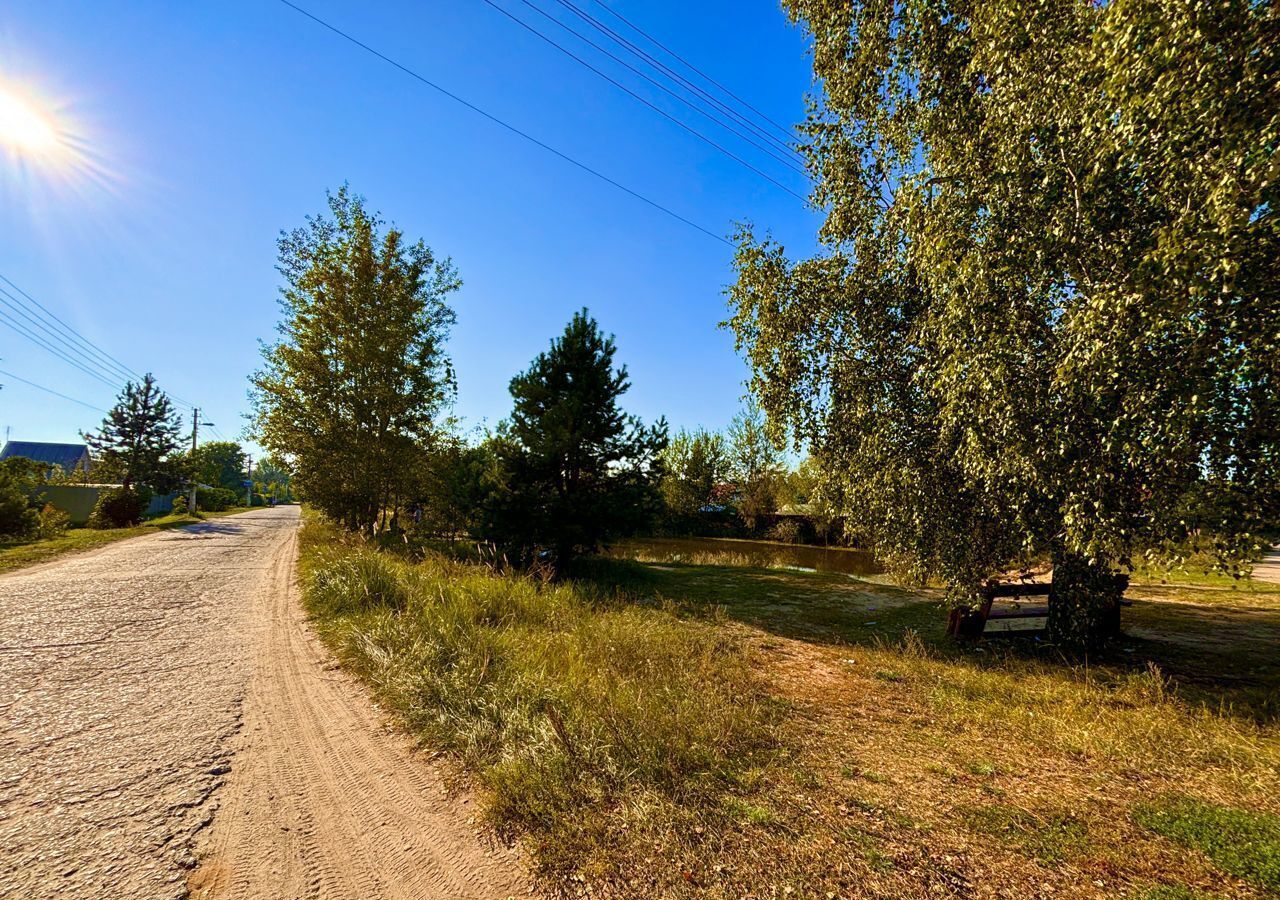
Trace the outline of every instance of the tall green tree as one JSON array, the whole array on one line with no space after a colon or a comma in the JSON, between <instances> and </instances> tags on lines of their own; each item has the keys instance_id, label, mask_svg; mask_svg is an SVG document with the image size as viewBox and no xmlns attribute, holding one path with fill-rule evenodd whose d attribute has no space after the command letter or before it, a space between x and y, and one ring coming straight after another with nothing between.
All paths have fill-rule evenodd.
<instances>
[{"instance_id":1,"label":"tall green tree","mask_svg":"<svg viewBox=\"0 0 1280 900\"><path fill-rule=\"evenodd\" d=\"M201 445L186 455L190 476L199 483L241 492L248 468L248 458L244 450L238 443L229 441L212 441Z\"/></svg>"},{"instance_id":2,"label":"tall green tree","mask_svg":"<svg viewBox=\"0 0 1280 900\"><path fill-rule=\"evenodd\" d=\"M279 501L288 501L292 499L291 486L292 475L289 469L283 461L273 456L268 456L258 462L254 469L254 479L259 493Z\"/></svg>"},{"instance_id":3,"label":"tall green tree","mask_svg":"<svg viewBox=\"0 0 1280 900\"><path fill-rule=\"evenodd\" d=\"M755 531L760 518L774 512L778 504L778 494L785 469L783 457L768 429L768 424L762 408L753 399L749 399L728 429L729 468L737 489L737 510L748 530Z\"/></svg>"},{"instance_id":4,"label":"tall green tree","mask_svg":"<svg viewBox=\"0 0 1280 900\"><path fill-rule=\"evenodd\" d=\"M251 378L255 437L266 449L288 461L309 501L350 529L370 531L388 527L410 491L422 456L439 437L439 420L456 389L453 370L444 345L455 316L444 300L461 285L450 260L438 256L420 240L411 244L399 229L388 225L345 187L329 197L329 214L308 218L304 226L280 236L279 269L284 279L280 340L264 349L264 366Z\"/></svg>"},{"instance_id":5,"label":"tall green tree","mask_svg":"<svg viewBox=\"0 0 1280 900\"><path fill-rule=\"evenodd\" d=\"M804 132L817 203L825 212L821 254L801 262L744 228L739 245L732 325L755 370L753 386L770 415L830 464L860 528L876 536L878 551L907 570L948 580L956 602L971 602L983 580L1034 554L1055 560L1054 637L1088 645L1106 637L1117 584L1108 576L1140 548L1210 532L1225 564L1251 553L1258 526L1274 513L1280 458L1280 227L1277 220L1280 132L1280 31L1275 4L1233 0L1057 0L942 3L926 0L785 0L786 9L811 34L818 95Z\"/></svg>"},{"instance_id":6,"label":"tall green tree","mask_svg":"<svg viewBox=\"0 0 1280 900\"><path fill-rule=\"evenodd\" d=\"M141 484L166 493L178 485L179 475L168 461L180 446L181 421L166 394L158 388L152 375L148 372L140 383L128 382L97 432L81 434L106 469L118 472L125 489Z\"/></svg>"},{"instance_id":7,"label":"tall green tree","mask_svg":"<svg viewBox=\"0 0 1280 900\"><path fill-rule=\"evenodd\" d=\"M575 315L561 336L509 385L515 407L501 429L495 445L505 471L505 484L493 500L490 533L500 542L526 559L539 550L551 551L556 567L564 568L579 554L593 552L609 541L649 526L659 507L657 486L661 472L659 456L668 439L665 419L649 427L620 408L619 400L630 387L625 367L614 368L616 346L613 337L606 337L585 309Z\"/></svg>"},{"instance_id":8,"label":"tall green tree","mask_svg":"<svg viewBox=\"0 0 1280 900\"><path fill-rule=\"evenodd\" d=\"M672 437L662 455L663 472L661 491L667 509L677 517L693 517L709 503L714 488L729 478L729 459L724 436L700 428L693 431L682 430Z\"/></svg>"}]
</instances>

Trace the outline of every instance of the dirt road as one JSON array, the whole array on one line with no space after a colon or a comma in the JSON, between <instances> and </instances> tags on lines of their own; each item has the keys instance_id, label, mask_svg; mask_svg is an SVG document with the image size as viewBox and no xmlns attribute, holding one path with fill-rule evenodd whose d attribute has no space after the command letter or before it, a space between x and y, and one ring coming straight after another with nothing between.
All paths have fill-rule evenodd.
<instances>
[{"instance_id":1,"label":"dirt road","mask_svg":"<svg viewBox=\"0 0 1280 900\"><path fill-rule=\"evenodd\" d=\"M286 508L258 511L130 541L0 578L0 898L79 898L260 897L283 898L503 897L523 893L527 883L511 854L486 847L470 824L466 801L446 799L438 774L383 728L362 691L334 669L301 618L293 577L298 510Z\"/></svg>"},{"instance_id":2,"label":"dirt road","mask_svg":"<svg viewBox=\"0 0 1280 900\"><path fill-rule=\"evenodd\" d=\"M1269 550L1255 566L1252 572L1252 577L1257 580L1280 584L1280 545L1276 545Z\"/></svg>"}]
</instances>

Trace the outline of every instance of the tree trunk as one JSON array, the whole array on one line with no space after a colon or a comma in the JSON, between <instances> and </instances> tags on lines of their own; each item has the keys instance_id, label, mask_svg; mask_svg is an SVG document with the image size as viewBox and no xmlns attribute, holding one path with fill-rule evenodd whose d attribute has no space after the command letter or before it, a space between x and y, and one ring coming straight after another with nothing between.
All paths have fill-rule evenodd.
<instances>
[{"instance_id":1,"label":"tree trunk","mask_svg":"<svg viewBox=\"0 0 1280 900\"><path fill-rule=\"evenodd\" d=\"M1120 634L1120 602L1129 582L1127 576L1114 573L1106 561L1092 561L1078 554L1060 548L1053 555L1053 577L1047 629L1049 638L1062 645L1079 650L1097 650Z\"/></svg>"}]
</instances>

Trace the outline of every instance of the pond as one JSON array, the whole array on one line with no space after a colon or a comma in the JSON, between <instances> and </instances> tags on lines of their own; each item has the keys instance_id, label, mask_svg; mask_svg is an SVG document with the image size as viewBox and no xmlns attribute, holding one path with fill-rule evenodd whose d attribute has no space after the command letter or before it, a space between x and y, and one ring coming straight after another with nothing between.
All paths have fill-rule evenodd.
<instances>
[{"instance_id":1,"label":"pond","mask_svg":"<svg viewBox=\"0 0 1280 900\"><path fill-rule=\"evenodd\" d=\"M679 562L703 565L733 565L768 568L789 567L859 576L880 574L884 571L869 551L863 550L751 540L696 538L646 538L621 542L613 550L613 555L648 562Z\"/></svg>"}]
</instances>

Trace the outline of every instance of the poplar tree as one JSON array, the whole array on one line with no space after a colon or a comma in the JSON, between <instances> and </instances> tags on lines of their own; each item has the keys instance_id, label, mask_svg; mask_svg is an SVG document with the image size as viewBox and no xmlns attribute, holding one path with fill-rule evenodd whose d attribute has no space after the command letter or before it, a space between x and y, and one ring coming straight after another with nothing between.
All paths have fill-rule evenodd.
<instances>
[{"instance_id":1,"label":"poplar tree","mask_svg":"<svg viewBox=\"0 0 1280 900\"><path fill-rule=\"evenodd\" d=\"M289 466L309 501L351 530L372 531L392 527L423 460L440 435L439 419L455 392L455 377L444 345L455 316L444 299L461 286L455 269L447 258L440 258L420 240L410 244L402 231L366 210L363 200L344 187L328 198L329 215L308 217L305 225L280 236L278 269L286 282L281 290L282 321L277 342L263 348L264 366L252 376L253 430L258 441Z\"/></svg>"},{"instance_id":2,"label":"poplar tree","mask_svg":"<svg viewBox=\"0 0 1280 900\"><path fill-rule=\"evenodd\" d=\"M1096 645L1113 625L1119 582L1110 576L1143 551L1155 552L1199 534L1227 568L1246 563L1276 506L1280 444L1280 236L1277 149L1280 145L1280 22L1275 4L1245 0L1059 0L940 3L933 0L784 0L787 11L810 34L818 89L802 136L823 213L819 254L800 261L746 227L739 237L731 324L754 369L753 386L771 419L824 461L859 529L875 536L877 550L904 571L949 582L954 603L973 603L983 580L1031 559L1048 556L1055 565L1050 633L1060 641Z\"/></svg>"}]
</instances>

